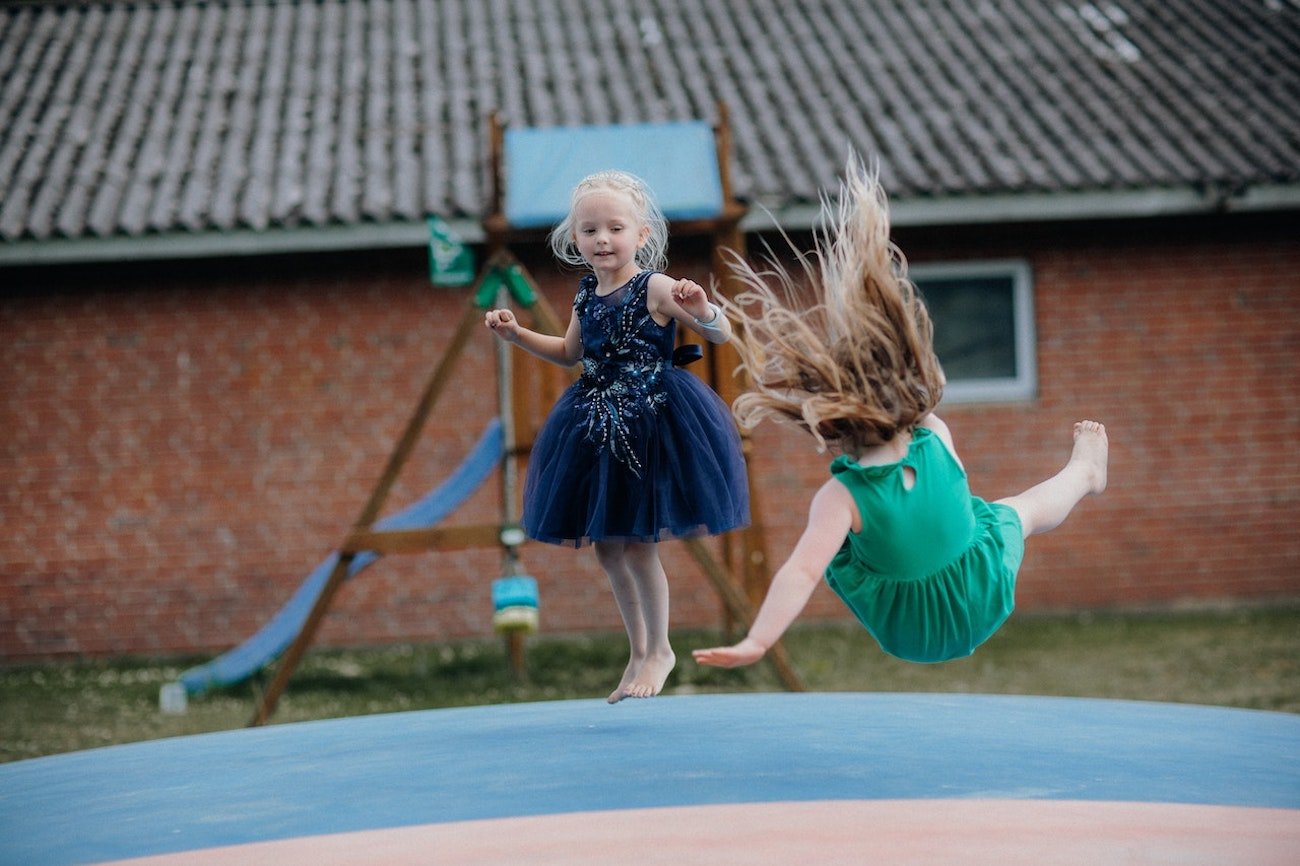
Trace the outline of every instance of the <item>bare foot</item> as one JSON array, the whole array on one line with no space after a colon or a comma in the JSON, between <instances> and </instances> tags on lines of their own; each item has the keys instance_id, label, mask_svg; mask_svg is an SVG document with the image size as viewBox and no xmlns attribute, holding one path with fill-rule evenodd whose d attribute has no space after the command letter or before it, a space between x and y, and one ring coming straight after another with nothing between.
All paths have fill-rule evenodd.
<instances>
[{"instance_id":1,"label":"bare foot","mask_svg":"<svg viewBox=\"0 0 1300 866\"><path fill-rule=\"evenodd\" d=\"M628 696L626 691L635 679L643 662L638 659L630 659L618 686L607 698L608 704L614 704Z\"/></svg>"},{"instance_id":2,"label":"bare foot","mask_svg":"<svg viewBox=\"0 0 1300 866\"><path fill-rule=\"evenodd\" d=\"M676 655L669 650L665 653L653 655L647 658L631 683L620 688L623 697L636 698L648 698L659 694L668 676L675 666Z\"/></svg>"},{"instance_id":3,"label":"bare foot","mask_svg":"<svg viewBox=\"0 0 1300 866\"><path fill-rule=\"evenodd\" d=\"M1088 473L1090 481L1090 493L1099 494L1105 490L1107 483L1108 457L1108 439L1104 425L1098 422L1086 420L1078 422L1074 425L1074 445L1070 460L1084 467Z\"/></svg>"}]
</instances>

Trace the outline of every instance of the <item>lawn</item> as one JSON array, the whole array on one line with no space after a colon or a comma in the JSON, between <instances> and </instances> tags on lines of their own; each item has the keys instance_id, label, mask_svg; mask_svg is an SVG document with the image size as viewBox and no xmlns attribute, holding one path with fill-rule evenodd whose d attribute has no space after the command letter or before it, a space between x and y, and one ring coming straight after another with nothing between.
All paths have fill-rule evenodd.
<instances>
[{"instance_id":1,"label":"lawn","mask_svg":"<svg viewBox=\"0 0 1300 866\"><path fill-rule=\"evenodd\" d=\"M799 625L788 634L785 644L809 691L944 692L1074 696L1206 704L1300 713L1300 607L1210 612L1056 617L1017 615L971 658L934 666L908 664L884 656L860 628L846 623ZM503 643L495 640L366 649L311 651L295 674L272 722L277 723L454 706L603 697L618 680L627 656L622 635L568 637L543 635L528 640L528 681L518 683L511 675ZM252 715L263 680L193 698L185 715L163 715L158 708L159 689L200 658L191 659L88 661L0 668L0 762L121 743L243 727ZM718 642L713 632L680 632L673 635L680 663L666 686L665 694L780 690L780 683L766 664L733 672L700 668L689 660L689 649Z\"/></svg>"}]
</instances>

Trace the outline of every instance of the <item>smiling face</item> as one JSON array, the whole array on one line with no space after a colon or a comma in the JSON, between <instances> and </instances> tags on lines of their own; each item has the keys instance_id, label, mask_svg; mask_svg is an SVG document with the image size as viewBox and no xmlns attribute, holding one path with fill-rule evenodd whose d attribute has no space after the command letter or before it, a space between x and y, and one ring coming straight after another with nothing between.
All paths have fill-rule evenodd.
<instances>
[{"instance_id":1,"label":"smiling face","mask_svg":"<svg viewBox=\"0 0 1300 866\"><path fill-rule=\"evenodd\" d=\"M574 206L574 239L579 252L595 273L601 289L612 289L624 283L637 273L636 255L648 236L649 228L641 219L631 199L625 194L604 190L587 193Z\"/></svg>"}]
</instances>

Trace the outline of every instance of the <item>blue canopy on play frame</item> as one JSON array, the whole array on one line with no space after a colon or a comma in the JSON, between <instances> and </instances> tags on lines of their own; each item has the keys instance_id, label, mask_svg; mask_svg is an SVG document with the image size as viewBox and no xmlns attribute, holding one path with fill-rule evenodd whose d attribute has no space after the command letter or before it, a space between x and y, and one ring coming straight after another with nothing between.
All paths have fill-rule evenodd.
<instances>
[{"instance_id":1,"label":"blue canopy on play frame","mask_svg":"<svg viewBox=\"0 0 1300 866\"><path fill-rule=\"evenodd\" d=\"M508 224L517 228L549 227L561 221L567 213L571 192L578 182L595 171L614 169L633 173L648 184L668 221L715 218L723 212L723 193L713 127L705 121L675 122L600 126L506 129L504 138L505 214Z\"/></svg>"}]
</instances>

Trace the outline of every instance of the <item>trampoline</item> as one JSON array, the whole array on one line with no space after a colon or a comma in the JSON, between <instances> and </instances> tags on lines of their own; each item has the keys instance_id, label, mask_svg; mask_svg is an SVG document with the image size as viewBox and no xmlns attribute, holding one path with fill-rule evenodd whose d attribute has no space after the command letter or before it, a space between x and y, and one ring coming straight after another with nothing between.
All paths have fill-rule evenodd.
<instances>
[{"instance_id":1,"label":"trampoline","mask_svg":"<svg viewBox=\"0 0 1300 866\"><path fill-rule=\"evenodd\" d=\"M272 726L90 750L0 766L0 863L32 866L118 862L141 864L312 864L863 863L1300 863L1300 715L1206 707L1083 699L970 695L817 693L667 696L609 706L600 699L424 711Z\"/></svg>"}]
</instances>

